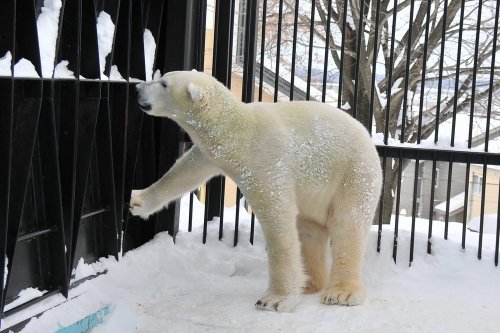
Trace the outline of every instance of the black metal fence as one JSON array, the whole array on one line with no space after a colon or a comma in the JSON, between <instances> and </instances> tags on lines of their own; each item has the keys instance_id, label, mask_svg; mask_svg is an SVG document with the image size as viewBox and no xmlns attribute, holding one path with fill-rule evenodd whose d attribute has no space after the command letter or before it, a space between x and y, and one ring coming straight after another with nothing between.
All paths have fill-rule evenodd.
<instances>
[{"instance_id":1,"label":"black metal fence","mask_svg":"<svg viewBox=\"0 0 500 333\"><path fill-rule=\"evenodd\" d=\"M384 172L384 190L377 218L379 246L384 224L393 219L393 258L397 259L399 221L403 209L412 220L410 258L412 262L415 226L419 217L428 220L429 254L435 219L442 219L447 228L451 220L462 223L462 244L465 248L466 225L474 205L479 204L480 233L477 256L481 258L484 219L492 199L497 222L495 260L498 266L500 218L496 166L500 165L500 156L493 140L500 133L499 104L500 70L498 52L498 25L500 5L497 1L436 0L424 1L263 0L229 0L225 1L181 0L62 1L53 65L66 61L75 78L43 77L36 22L44 2L31 0L9 0L0 13L0 57L11 52L10 74L0 76L0 154L0 276L6 276L2 281L1 309L4 317L31 303L3 312L4 305L13 301L22 288L35 287L47 291L42 298L60 292L67 296L73 267L81 256L88 262L107 255L117 256L151 239L157 232L167 230L174 236L178 229L179 203L173 204L147 224L127 215L131 188L144 188L160 177L180 155L188 139L172 122L144 117L135 104L134 79L146 80L143 32L148 28L156 43L153 68L166 72L179 69L205 69L205 34L213 33L212 74L230 88L234 80L241 81L242 101L264 100L313 99L336 105L361 121L376 139ZM224 178L219 176L206 184L204 243L207 235L207 220L220 216L219 240L224 236ZM101 11L107 13L115 25L112 46L101 72L96 24ZM32 62L38 78L17 76L15 66L22 58ZM458 219L449 203L457 196L462 200ZM234 245L238 243L239 205L234 224ZM125 80L109 80L114 66ZM213 15L214 27L206 27L206 15ZM471 201L471 193L479 191L478 202ZM444 207L439 216L437 207L444 201ZM497 195L490 199L491 187ZM237 190L236 203L242 194Z\"/></svg>"},{"instance_id":2,"label":"black metal fence","mask_svg":"<svg viewBox=\"0 0 500 333\"><path fill-rule=\"evenodd\" d=\"M0 154L0 267L1 285L0 309L3 318L57 292L66 295L76 281L72 281L72 272L81 256L89 263L105 256L119 257L123 253L151 239L157 232L167 230L175 236L178 205L173 206L147 223L128 216L128 201L131 189L148 186L169 168L181 152L184 135L174 124L167 121L145 118L136 105L135 82L146 79L143 33L148 29L156 44L153 68L163 72L201 67L203 60L202 44L203 26L196 20L204 15L206 5L201 1L122 0L106 1L62 0L59 8L43 8L45 1L25 0L10 0L2 3L0 14L0 56L4 66L0 75ZM47 51L39 40L50 32L36 24L40 16L57 9L55 50L51 62L52 68L64 63L71 74L62 78L52 71L47 74L40 56ZM112 23L110 40L112 47L100 65L98 19L104 12ZM42 297L5 311L4 306L16 299L20 290L30 287L45 291ZM109 79L113 71L119 72L124 80ZM22 62L32 64L31 74L21 66Z\"/></svg>"},{"instance_id":3,"label":"black metal fence","mask_svg":"<svg viewBox=\"0 0 500 333\"><path fill-rule=\"evenodd\" d=\"M437 0L433 1L374 1L351 2L340 0L240 0L215 3L214 52L214 76L231 87L230 67L242 78L242 98L244 102L268 100L320 100L343 109L366 125L376 142L384 172L384 186L376 221L379 233L376 251L380 251L383 224L394 223L393 259L397 260L399 222L401 214L411 216L411 237L409 262L413 261L415 225L420 218L428 221L428 253L432 252L433 223L438 219L444 223L444 238L448 239L448 226L451 221L461 223L462 231L461 239L462 249L466 246L467 221L476 216L479 220L478 258L482 258L482 241L486 213L495 216L496 240L494 262L498 266L500 220L499 181L500 148L496 140L500 132L500 63L498 53L498 27L500 4L496 1ZM212 189L214 180L209 184L203 241L206 241L207 221L220 215L219 239L223 234L223 178ZM239 220L238 213L235 219L235 246L238 241L237 233ZM219 22L220 16L227 20L237 16L238 22ZM449 204L460 199L458 208ZM224 75L219 75L222 62Z\"/></svg>"}]
</instances>

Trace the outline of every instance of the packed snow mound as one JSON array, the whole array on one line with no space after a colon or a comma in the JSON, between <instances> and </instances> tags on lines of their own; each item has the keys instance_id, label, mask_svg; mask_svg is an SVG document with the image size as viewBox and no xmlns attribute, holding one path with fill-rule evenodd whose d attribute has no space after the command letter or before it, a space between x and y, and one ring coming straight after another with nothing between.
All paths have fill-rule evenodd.
<instances>
[{"instance_id":1,"label":"packed snow mound","mask_svg":"<svg viewBox=\"0 0 500 333\"><path fill-rule=\"evenodd\" d=\"M383 226L381 253L376 253L377 227L372 227L365 259L365 280L368 297L363 305L355 307L327 306L319 303L319 294L303 295L300 304L293 313L272 313L256 310L253 305L267 286L267 264L265 243L260 229L257 225L254 245L249 244L250 228L250 216L241 208L238 247L233 247L235 207L225 210L224 239L218 240L219 221L209 222L207 243L202 245L203 227L203 205L195 199L193 233L186 232L189 197L184 197L181 211L181 231L175 241L165 233L158 234L155 239L133 251L126 253L119 263L112 259L100 259L109 272L72 289L69 296L75 298L47 311L39 318L33 319L22 332L53 332L107 306L112 309L103 324L94 328L93 333L128 332L330 332L334 330L341 332L500 332L498 313L500 306L500 269L493 265L495 236L485 234L483 240L483 260L477 261L478 234L467 231L466 237L467 243L466 250L460 250L462 224L449 223L449 241L442 240L444 224L434 221L431 256L426 253L428 221L416 219L415 256L412 266L408 265L411 223L411 218L401 218L399 224L397 265L392 260L394 225Z\"/></svg>"},{"instance_id":2,"label":"packed snow mound","mask_svg":"<svg viewBox=\"0 0 500 333\"><path fill-rule=\"evenodd\" d=\"M489 214L491 215L486 215L484 216L483 227L483 233L486 234L490 234L494 235L497 233L498 223L498 216L495 214ZM472 231L476 232L480 232L480 217L477 217L470 220L467 225L467 228Z\"/></svg>"}]
</instances>

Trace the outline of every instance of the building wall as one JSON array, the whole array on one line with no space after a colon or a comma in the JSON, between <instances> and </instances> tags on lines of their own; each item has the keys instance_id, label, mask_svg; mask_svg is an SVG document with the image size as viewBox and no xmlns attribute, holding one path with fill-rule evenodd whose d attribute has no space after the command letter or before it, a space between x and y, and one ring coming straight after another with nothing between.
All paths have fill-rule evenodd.
<instances>
[{"instance_id":1,"label":"building wall","mask_svg":"<svg viewBox=\"0 0 500 333\"><path fill-rule=\"evenodd\" d=\"M486 181L485 202L484 215L492 214L498 214L498 200L500 172L499 168L489 167L487 171ZM480 216L481 206L481 192L482 188L478 187L474 184L475 180L480 180L478 178L483 176L483 167L481 166L472 165L470 172L470 193L469 195L470 201L468 213L468 220Z\"/></svg>"}]
</instances>

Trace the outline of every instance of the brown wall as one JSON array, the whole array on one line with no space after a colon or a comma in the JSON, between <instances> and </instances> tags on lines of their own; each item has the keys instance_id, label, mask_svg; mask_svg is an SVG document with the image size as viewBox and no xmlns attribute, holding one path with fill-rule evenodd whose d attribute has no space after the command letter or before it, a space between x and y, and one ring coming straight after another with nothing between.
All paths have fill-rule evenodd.
<instances>
[{"instance_id":1,"label":"brown wall","mask_svg":"<svg viewBox=\"0 0 500 333\"><path fill-rule=\"evenodd\" d=\"M486 181L485 204L485 214L497 214L498 206L498 199L500 171L492 168L488 168L487 172ZM469 216L468 220L480 216L481 204L481 194L473 193L473 176L477 175L482 177L483 173L483 167L472 165L470 172L470 184L469 189L470 205L468 215Z\"/></svg>"}]
</instances>

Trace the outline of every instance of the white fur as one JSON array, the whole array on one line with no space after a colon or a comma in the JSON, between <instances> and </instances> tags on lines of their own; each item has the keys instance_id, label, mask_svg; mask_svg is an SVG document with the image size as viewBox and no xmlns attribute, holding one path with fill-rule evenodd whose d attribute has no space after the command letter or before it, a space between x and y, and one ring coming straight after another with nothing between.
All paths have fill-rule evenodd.
<instances>
[{"instance_id":1,"label":"white fur","mask_svg":"<svg viewBox=\"0 0 500 333\"><path fill-rule=\"evenodd\" d=\"M258 103L244 104L236 100L224 86L208 75L198 72L172 72L155 81L138 84L139 104L151 106L147 114L172 118L189 134L195 145L157 182L146 189L133 191L130 202L132 214L147 217L215 175L224 173L235 180L254 210L263 229L267 244L270 276L268 293L255 304L260 310L291 311L298 302L300 293L323 291L320 300L326 304L356 305L364 301L364 291L361 280L362 261L368 231L374 215L381 188L381 172L379 158L368 134L362 125L342 111L322 103L310 102ZM333 264L328 274L326 259L328 250L333 254Z\"/></svg>"}]
</instances>

